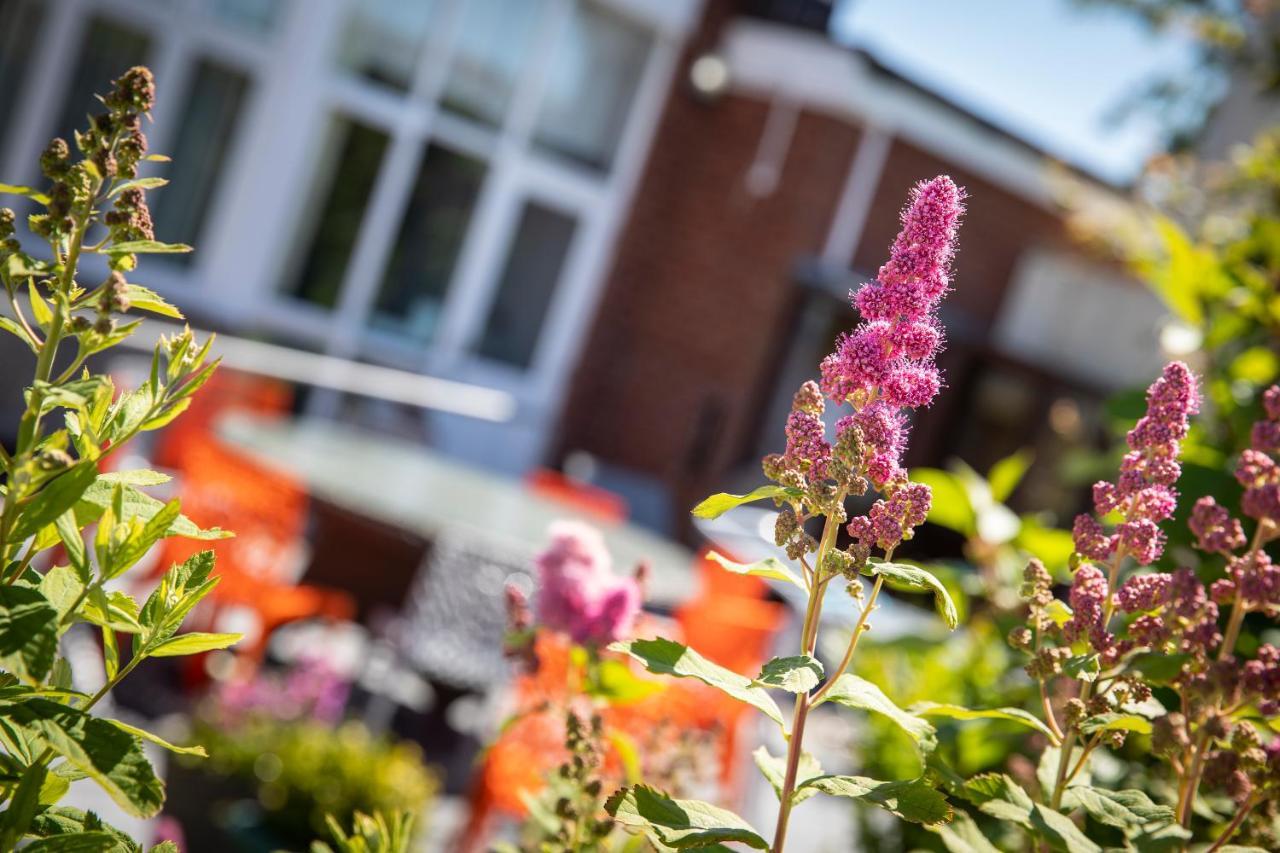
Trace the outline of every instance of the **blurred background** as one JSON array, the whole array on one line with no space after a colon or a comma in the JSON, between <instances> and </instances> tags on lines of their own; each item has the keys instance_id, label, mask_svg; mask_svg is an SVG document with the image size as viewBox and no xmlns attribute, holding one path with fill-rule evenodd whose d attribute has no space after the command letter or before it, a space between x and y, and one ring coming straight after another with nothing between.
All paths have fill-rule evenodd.
<instances>
[{"instance_id":1,"label":"blurred background","mask_svg":"<svg viewBox=\"0 0 1280 853\"><path fill-rule=\"evenodd\" d=\"M214 823L248 850L300 844L276 816L310 798L345 806L384 788L432 813L430 843L450 850L484 798L476 754L499 720L510 673L501 656L504 583L534 585L529 561L556 517L584 518L601 527L619 569L649 563L649 605L656 615L705 614L702 549L710 543L746 558L769 553L771 513L740 514L697 528L687 509L708 493L754 488L762 454L780 449L790 396L857 317L846 298L884 259L909 187L944 172L969 191L953 293L943 305L945 393L913 426L909 464L940 469L960 459L979 472L1021 452L1016 490L994 496L1059 546L1108 445L1108 399L1151 380L1168 357L1194 354L1203 337L1118 255L1082 238L1081 224L1142 202L1171 152L1217 161L1280 119L1270 77L1239 58L1263 33L1267 3L1140 0L384 0L0 0L0 175L13 184L38 182L37 157L51 136L70 137L110 78L136 63L150 65L160 82L150 146L174 160L153 168L172 183L152 196L157 239L195 245L194 254L146 257L138 280L180 306L193 326L219 333L226 368L188 414L146 449L196 521L239 531L219 552L222 600L206 619L244 631L254 686L230 685L232 664L216 655L197 670L161 674L122 701L144 716L190 712L192 694L226 681L210 723L245 754L213 761L228 796L205 795L209 770L174 769L175 820L195 851ZM912 556L973 559L963 524L924 531ZM17 406L27 354L9 338L0 343L0 406ZM734 636L764 657L787 624L785 602ZM318 771L284 771L341 742L351 753L323 758L338 787L305 793ZM300 719L333 724L347 716L362 721L345 739L310 737ZM247 707L286 724L247 735L227 722ZM140 368L126 359L109 368L127 381ZM850 849L816 837L806 849Z\"/></svg>"}]
</instances>

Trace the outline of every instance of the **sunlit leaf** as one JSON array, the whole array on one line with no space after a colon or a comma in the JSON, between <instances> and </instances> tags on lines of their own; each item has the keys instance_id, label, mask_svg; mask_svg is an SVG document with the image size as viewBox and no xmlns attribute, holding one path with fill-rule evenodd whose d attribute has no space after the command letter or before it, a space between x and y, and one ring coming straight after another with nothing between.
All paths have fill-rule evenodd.
<instances>
[{"instance_id":1,"label":"sunlit leaf","mask_svg":"<svg viewBox=\"0 0 1280 853\"><path fill-rule=\"evenodd\" d=\"M798 790L813 788L831 795L858 799L875 805L907 821L924 824L936 824L948 821L955 815L944 795L921 779L901 781L880 781L861 776L829 775L808 779Z\"/></svg>"},{"instance_id":2,"label":"sunlit leaf","mask_svg":"<svg viewBox=\"0 0 1280 853\"><path fill-rule=\"evenodd\" d=\"M772 787L779 798L785 781L786 765L786 758L773 756L763 744L753 752L753 758L759 770ZM823 773L818 760L808 752L802 752L798 761L795 785L792 796L792 804L797 804L820 792L816 788L801 788L802 783Z\"/></svg>"},{"instance_id":3,"label":"sunlit leaf","mask_svg":"<svg viewBox=\"0 0 1280 853\"><path fill-rule=\"evenodd\" d=\"M782 689L792 693L807 693L819 684L824 674L824 669L820 661L808 654L779 658L774 658L764 664L760 673L754 680L759 684Z\"/></svg>"},{"instance_id":4,"label":"sunlit leaf","mask_svg":"<svg viewBox=\"0 0 1280 853\"><path fill-rule=\"evenodd\" d=\"M916 593L929 593L933 595L935 609L950 629L954 630L958 625L959 619L957 609L946 588L933 574L922 568L911 565L871 560L864 569L864 574L884 577L886 585L897 591Z\"/></svg>"},{"instance_id":5,"label":"sunlit leaf","mask_svg":"<svg viewBox=\"0 0 1280 853\"><path fill-rule=\"evenodd\" d=\"M620 825L652 834L661 843L673 849L700 848L735 842L766 851L769 845L745 820L728 810L697 800L676 800L646 785L621 788L606 801L605 809Z\"/></svg>"},{"instance_id":6,"label":"sunlit leaf","mask_svg":"<svg viewBox=\"0 0 1280 853\"><path fill-rule=\"evenodd\" d=\"M804 495L800 490L771 484L759 487L749 493L741 495L718 493L703 500L691 511L694 516L709 519L715 519L729 510L747 503L767 499L800 500Z\"/></svg>"},{"instance_id":7,"label":"sunlit leaf","mask_svg":"<svg viewBox=\"0 0 1280 853\"><path fill-rule=\"evenodd\" d=\"M747 575L788 582L802 589L806 589L805 584L797 574L782 562L772 557L749 564L738 563L730 560L717 552L712 551L707 553L707 558L713 561L726 570L734 574Z\"/></svg>"},{"instance_id":8,"label":"sunlit leaf","mask_svg":"<svg viewBox=\"0 0 1280 853\"><path fill-rule=\"evenodd\" d=\"M894 723L914 740L923 754L931 752L937 747L936 730L932 724L920 717L904 711L894 703L874 684L851 673L845 673L839 676L818 704L833 702L852 708L870 711L882 715Z\"/></svg>"},{"instance_id":9,"label":"sunlit leaf","mask_svg":"<svg viewBox=\"0 0 1280 853\"><path fill-rule=\"evenodd\" d=\"M1022 709L1010 707L991 709L968 709L957 705L928 702L921 702L909 707L909 711L920 716L939 716L961 720L994 719L1014 722L1042 733L1055 743L1057 738L1046 724L1034 715Z\"/></svg>"}]
</instances>

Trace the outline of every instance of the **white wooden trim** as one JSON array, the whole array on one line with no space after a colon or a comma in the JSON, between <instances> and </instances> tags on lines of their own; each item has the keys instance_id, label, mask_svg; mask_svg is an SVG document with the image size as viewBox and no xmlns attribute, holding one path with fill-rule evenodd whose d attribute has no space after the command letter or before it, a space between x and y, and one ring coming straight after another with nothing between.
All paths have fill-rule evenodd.
<instances>
[{"instance_id":1,"label":"white wooden trim","mask_svg":"<svg viewBox=\"0 0 1280 853\"><path fill-rule=\"evenodd\" d=\"M823 262L845 268L852 266L892 145L893 135L876 124L869 123L864 126L847 175L822 253Z\"/></svg>"}]
</instances>

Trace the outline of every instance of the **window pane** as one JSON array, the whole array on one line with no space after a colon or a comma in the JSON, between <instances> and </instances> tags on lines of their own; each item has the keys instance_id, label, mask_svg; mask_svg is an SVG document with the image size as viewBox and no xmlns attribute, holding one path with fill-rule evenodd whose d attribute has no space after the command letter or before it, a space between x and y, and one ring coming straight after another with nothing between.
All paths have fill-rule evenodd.
<instances>
[{"instance_id":1,"label":"window pane","mask_svg":"<svg viewBox=\"0 0 1280 853\"><path fill-rule=\"evenodd\" d=\"M24 90L23 83L29 68L42 13L39 0L0 0L0 116L12 119L20 96ZM0 153L3 152L7 122L0 122Z\"/></svg>"},{"instance_id":2,"label":"window pane","mask_svg":"<svg viewBox=\"0 0 1280 853\"><path fill-rule=\"evenodd\" d=\"M385 133L346 119L337 119L317 168L310 201L302 210L312 212L308 221L304 221L299 244L306 248L295 264L295 270L287 279L287 293L325 307L332 307L336 304L343 279L388 141Z\"/></svg>"},{"instance_id":3,"label":"window pane","mask_svg":"<svg viewBox=\"0 0 1280 853\"><path fill-rule=\"evenodd\" d=\"M421 341L429 340L434 332L453 270L465 236L485 172L484 163L432 144L426 152L403 224L378 297L372 321L372 326L405 334Z\"/></svg>"},{"instance_id":4,"label":"window pane","mask_svg":"<svg viewBox=\"0 0 1280 853\"><path fill-rule=\"evenodd\" d=\"M119 76L129 68L146 62L150 41L144 34L103 19L96 19L88 26L80 51L79 58L65 94L65 98L54 133L72 144L73 131L78 128L83 129L88 115L103 112L103 107L93 96L106 92L109 81Z\"/></svg>"},{"instance_id":5,"label":"window pane","mask_svg":"<svg viewBox=\"0 0 1280 853\"><path fill-rule=\"evenodd\" d=\"M435 0L362 0L351 4L351 13L342 31L338 57L341 65L371 80L402 89L408 89L416 65L423 48L436 4Z\"/></svg>"},{"instance_id":6,"label":"window pane","mask_svg":"<svg viewBox=\"0 0 1280 853\"><path fill-rule=\"evenodd\" d=\"M540 0L471 0L465 7L456 49L442 98L443 104L449 109L494 125L500 124L506 112L517 79L526 62L534 32L543 4Z\"/></svg>"},{"instance_id":7,"label":"window pane","mask_svg":"<svg viewBox=\"0 0 1280 853\"><path fill-rule=\"evenodd\" d=\"M200 234L248 87L245 74L202 60L197 67L181 113L181 122L171 148L172 163L168 172L170 184L153 195L157 237L166 242L198 243ZM188 254L171 256L180 261L185 261L193 256Z\"/></svg>"},{"instance_id":8,"label":"window pane","mask_svg":"<svg viewBox=\"0 0 1280 853\"><path fill-rule=\"evenodd\" d=\"M542 325L549 307L577 224L572 217L536 203L528 203L524 209L477 352L483 356L521 367L530 366Z\"/></svg>"},{"instance_id":9,"label":"window pane","mask_svg":"<svg viewBox=\"0 0 1280 853\"><path fill-rule=\"evenodd\" d=\"M256 33L267 33L273 28L278 18L282 4L281 0L204 0L210 14L216 18Z\"/></svg>"},{"instance_id":10,"label":"window pane","mask_svg":"<svg viewBox=\"0 0 1280 853\"><path fill-rule=\"evenodd\" d=\"M541 107L535 134L537 144L601 170L608 168L621 135L650 49L651 37L647 30L594 5L583 3L576 5L564 41L558 46L544 102Z\"/></svg>"}]
</instances>

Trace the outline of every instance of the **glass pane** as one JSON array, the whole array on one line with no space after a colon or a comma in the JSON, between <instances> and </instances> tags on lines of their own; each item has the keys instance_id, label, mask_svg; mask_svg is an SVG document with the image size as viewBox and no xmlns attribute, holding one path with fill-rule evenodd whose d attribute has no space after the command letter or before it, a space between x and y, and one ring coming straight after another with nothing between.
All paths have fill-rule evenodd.
<instances>
[{"instance_id":1,"label":"glass pane","mask_svg":"<svg viewBox=\"0 0 1280 853\"><path fill-rule=\"evenodd\" d=\"M0 116L13 117L20 96L24 90L23 83L31 62L42 13L39 0L0 0ZM6 122L0 122L0 152L3 151Z\"/></svg>"},{"instance_id":2,"label":"glass pane","mask_svg":"<svg viewBox=\"0 0 1280 853\"><path fill-rule=\"evenodd\" d=\"M596 168L608 169L625 124L652 42L650 33L643 28L592 4L583 3L576 6L564 41L558 45L546 95L540 111L535 133L536 142L541 146Z\"/></svg>"},{"instance_id":3,"label":"glass pane","mask_svg":"<svg viewBox=\"0 0 1280 853\"><path fill-rule=\"evenodd\" d=\"M103 106L93 97L106 91L108 82L135 65L145 64L151 42L146 35L104 19L94 19L87 28L74 72L69 83L54 134L72 143L74 129L85 127L87 115L103 112Z\"/></svg>"},{"instance_id":4,"label":"glass pane","mask_svg":"<svg viewBox=\"0 0 1280 853\"><path fill-rule=\"evenodd\" d=\"M256 33L267 33L273 28L279 16L282 0L204 0L210 14L214 17Z\"/></svg>"},{"instance_id":5,"label":"glass pane","mask_svg":"<svg viewBox=\"0 0 1280 853\"><path fill-rule=\"evenodd\" d=\"M577 223L571 216L531 202L525 206L477 352L483 356L521 367L530 366L542 325L551 302Z\"/></svg>"},{"instance_id":6,"label":"glass pane","mask_svg":"<svg viewBox=\"0 0 1280 853\"><path fill-rule=\"evenodd\" d=\"M299 245L306 248L295 264L294 270L286 280L289 294L325 307L333 307L336 303L345 273L388 141L387 134L349 120L336 119L318 166L309 203L301 209L311 214L303 223Z\"/></svg>"},{"instance_id":7,"label":"glass pane","mask_svg":"<svg viewBox=\"0 0 1280 853\"><path fill-rule=\"evenodd\" d=\"M517 79L527 59L533 35L543 4L540 0L471 0L465 7L459 36L442 99L443 104L451 110L494 125L500 124L508 106Z\"/></svg>"},{"instance_id":8,"label":"glass pane","mask_svg":"<svg viewBox=\"0 0 1280 853\"><path fill-rule=\"evenodd\" d=\"M418 58L422 51L436 4L435 0L362 0L351 4L351 14L342 30L338 57L341 65L371 80L402 89L408 89Z\"/></svg>"},{"instance_id":9,"label":"glass pane","mask_svg":"<svg viewBox=\"0 0 1280 853\"><path fill-rule=\"evenodd\" d=\"M428 341L435 330L446 292L485 174L485 165L481 162L433 144L427 149L404 221L378 297L371 323L375 327L402 333L422 341Z\"/></svg>"},{"instance_id":10,"label":"glass pane","mask_svg":"<svg viewBox=\"0 0 1280 853\"><path fill-rule=\"evenodd\" d=\"M182 109L179 128L170 146L172 161L168 173L170 184L153 195L157 237L166 242L198 243L201 229L219 177L248 87L245 74L202 60L196 69ZM193 256L188 254L171 256L183 263Z\"/></svg>"}]
</instances>

